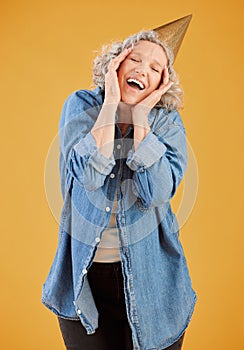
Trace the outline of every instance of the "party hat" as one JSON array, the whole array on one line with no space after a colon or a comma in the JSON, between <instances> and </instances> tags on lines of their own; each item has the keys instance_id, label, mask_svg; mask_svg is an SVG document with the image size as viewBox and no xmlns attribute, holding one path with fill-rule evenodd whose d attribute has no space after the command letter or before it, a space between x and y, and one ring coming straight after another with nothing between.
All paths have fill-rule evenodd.
<instances>
[{"instance_id":1,"label":"party hat","mask_svg":"<svg viewBox=\"0 0 244 350\"><path fill-rule=\"evenodd\" d=\"M192 17L192 15L188 15L184 17L183 17L171 22L161 26L154 29L153 30L157 32L159 35L160 40L161 40L166 43L167 46L172 50L174 55L174 59L175 59L188 27Z\"/></svg>"}]
</instances>

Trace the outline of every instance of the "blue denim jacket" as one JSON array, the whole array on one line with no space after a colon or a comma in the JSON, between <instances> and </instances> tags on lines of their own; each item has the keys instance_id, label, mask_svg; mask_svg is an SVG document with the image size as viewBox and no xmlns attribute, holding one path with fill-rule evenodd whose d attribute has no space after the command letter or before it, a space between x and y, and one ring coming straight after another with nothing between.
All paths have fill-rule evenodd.
<instances>
[{"instance_id":1,"label":"blue denim jacket","mask_svg":"<svg viewBox=\"0 0 244 350\"><path fill-rule=\"evenodd\" d=\"M133 125L128 130L123 138L116 123L113 155L108 159L100 153L90 131L94 124L102 105L104 96L100 87L93 91L81 90L71 94L65 102L59 125L60 151L60 173L62 194L64 202L60 218L58 248L48 276L43 286L42 302L58 316L73 320L80 320L88 334L93 334L98 326L98 312L88 283L87 274L103 232L109 223L115 192L118 200L116 219L119 232L119 241L127 315L132 331L134 350L159 350L169 346L181 336L190 322L196 300L196 295L192 287L184 254L179 238L178 222L170 206L170 201L182 179L187 165L187 157L185 131L180 115L176 110L168 112L164 109L153 108L148 117L151 130L134 152L133 143Z\"/></svg>"}]
</instances>

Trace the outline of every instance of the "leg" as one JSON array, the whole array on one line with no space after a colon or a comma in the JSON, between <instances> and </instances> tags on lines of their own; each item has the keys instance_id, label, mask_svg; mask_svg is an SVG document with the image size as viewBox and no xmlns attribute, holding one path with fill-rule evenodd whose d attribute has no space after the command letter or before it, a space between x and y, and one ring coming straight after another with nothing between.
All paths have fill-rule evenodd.
<instances>
[{"instance_id":1,"label":"leg","mask_svg":"<svg viewBox=\"0 0 244 350\"><path fill-rule=\"evenodd\" d=\"M110 339L110 344L107 348L107 350L133 350L132 335L130 326L127 318L125 302L123 279L122 273L121 262L109 264L105 263L96 263L91 266L89 280L90 286L92 290L99 313L99 324L104 335L107 334L107 339Z\"/></svg>"},{"instance_id":2,"label":"leg","mask_svg":"<svg viewBox=\"0 0 244 350\"><path fill-rule=\"evenodd\" d=\"M122 336L122 332L119 330L123 327L114 324L113 320L112 320L104 326L104 324L98 328L94 334L88 335L85 330L80 321L66 320L67 319L58 318L60 328L66 348L68 350L108 350L113 349L124 350L123 344L117 342Z\"/></svg>"},{"instance_id":3,"label":"leg","mask_svg":"<svg viewBox=\"0 0 244 350\"><path fill-rule=\"evenodd\" d=\"M133 350L131 331L128 322L126 313L123 286L123 280L120 262L112 264L108 263L93 263L88 272L88 277L90 285L99 314L98 327L95 333L91 335L87 335L85 330L80 321L74 321L58 318L61 331L64 341L67 350Z\"/></svg>"}]
</instances>

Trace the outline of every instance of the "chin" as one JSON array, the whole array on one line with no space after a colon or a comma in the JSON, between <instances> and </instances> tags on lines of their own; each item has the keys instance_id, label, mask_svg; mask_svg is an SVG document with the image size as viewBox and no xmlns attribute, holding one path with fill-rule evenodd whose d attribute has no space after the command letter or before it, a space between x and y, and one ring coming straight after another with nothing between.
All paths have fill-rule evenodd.
<instances>
[{"instance_id":1,"label":"chin","mask_svg":"<svg viewBox=\"0 0 244 350\"><path fill-rule=\"evenodd\" d=\"M121 101L128 104L133 105L137 104L143 100L143 98L137 98L134 96L125 96L127 97L122 97Z\"/></svg>"}]
</instances>

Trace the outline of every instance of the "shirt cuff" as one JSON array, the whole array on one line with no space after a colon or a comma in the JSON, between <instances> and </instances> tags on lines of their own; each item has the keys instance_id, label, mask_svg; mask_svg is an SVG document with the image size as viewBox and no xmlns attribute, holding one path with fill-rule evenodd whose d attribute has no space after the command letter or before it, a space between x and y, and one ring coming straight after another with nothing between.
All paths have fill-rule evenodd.
<instances>
[{"instance_id":1,"label":"shirt cuff","mask_svg":"<svg viewBox=\"0 0 244 350\"><path fill-rule=\"evenodd\" d=\"M167 148L162 142L158 140L157 136L151 131L147 134L147 135L142 141L139 145L136 151L132 150L128 152L126 164L134 171L143 171L147 168L151 166L163 156L167 149Z\"/></svg>"},{"instance_id":2,"label":"shirt cuff","mask_svg":"<svg viewBox=\"0 0 244 350\"><path fill-rule=\"evenodd\" d=\"M108 158L104 156L104 155L100 153L95 140L92 134L89 132L86 136L79 141L74 147L74 150L82 157L86 156L89 158L87 162L87 165L91 166L97 171L102 174L107 175L110 173L115 164L114 156L113 154Z\"/></svg>"}]
</instances>

